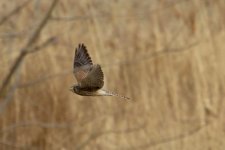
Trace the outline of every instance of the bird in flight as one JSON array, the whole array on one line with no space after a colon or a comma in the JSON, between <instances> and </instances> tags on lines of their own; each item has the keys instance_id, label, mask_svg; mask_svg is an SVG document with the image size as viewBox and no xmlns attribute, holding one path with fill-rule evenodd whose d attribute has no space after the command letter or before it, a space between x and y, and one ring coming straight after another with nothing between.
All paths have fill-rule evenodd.
<instances>
[{"instance_id":1,"label":"bird in flight","mask_svg":"<svg viewBox=\"0 0 225 150\"><path fill-rule=\"evenodd\" d=\"M129 99L128 97L122 96L110 91L103 89L102 88L104 84L104 76L100 65L98 64L93 64L91 58L88 53L86 47L85 48L84 44L79 44L77 48L75 50L75 55L73 65L73 72L75 77L77 81L77 84L74 85L69 89L73 92L79 95L86 96L117 96L125 99Z\"/></svg>"}]
</instances>

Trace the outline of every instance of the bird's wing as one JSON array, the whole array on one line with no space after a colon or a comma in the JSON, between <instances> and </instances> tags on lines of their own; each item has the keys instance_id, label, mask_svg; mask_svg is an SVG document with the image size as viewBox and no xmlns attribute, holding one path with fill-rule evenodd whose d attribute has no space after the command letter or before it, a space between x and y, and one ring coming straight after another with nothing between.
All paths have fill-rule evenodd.
<instances>
[{"instance_id":1,"label":"bird's wing","mask_svg":"<svg viewBox=\"0 0 225 150\"><path fill-rule=\"evenodd\" d=\"M81 88L89 90L96 90L102 88L104 84L104 76L100 65L96 64L97 65L93 65L93 66L88 74L81 82Z\"/></svg>"},{"instance_id":2,"label":"bird's wing","mask_svg":"<svg viewBox=\"0 0 225 150\"><path fill-rule=\"evenodd\" d=\"M73 66L73 71L74 75L78 82L79 83L86 77L91 69L93 64L91 58L88 53L86 47L85 48L84 44L79 44L75 51L74 61Z\"/></svg>"}]
</instances>

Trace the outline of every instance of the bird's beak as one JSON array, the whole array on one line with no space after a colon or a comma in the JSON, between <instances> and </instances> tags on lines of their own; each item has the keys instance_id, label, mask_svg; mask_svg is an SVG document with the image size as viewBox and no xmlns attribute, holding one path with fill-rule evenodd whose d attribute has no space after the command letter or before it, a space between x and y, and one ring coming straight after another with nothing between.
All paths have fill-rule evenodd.
<instances>
[{"instance_id":1,"label":"bird's beak","mask_svg":"<svg viewBox=\"0 0 225 150\"><path fill-rule=\"evenodd\" d=\"M73 92L73 86L68 89Z\"/></svg>"}]
</instances>

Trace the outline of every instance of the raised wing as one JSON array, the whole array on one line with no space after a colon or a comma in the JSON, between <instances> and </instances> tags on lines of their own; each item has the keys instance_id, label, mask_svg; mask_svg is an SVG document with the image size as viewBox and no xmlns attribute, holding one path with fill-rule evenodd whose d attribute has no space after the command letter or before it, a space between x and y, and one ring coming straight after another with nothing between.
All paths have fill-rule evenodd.
<instances>
[{"instance_id":1,"label":"raised wing","mask_svg":"<svg viewBox=\"0 0 225 150\"><path fill-rule=\"evenodd\" d=\"M75 51L75 54L73 66L73 72L78 82L81 82L88 74L88 73L91 69L93 64L91 58L88 53L86 47L85 48L84 44L79 44Z\"/></svg>"},{"instance_id":2,"label":"raised wing","mask_svg":"<svg viewBox=\"0 0 225 150\"><path fill-rule=\"evenodd\" d=\"M88 90L97 90L103 87L104 83L104 76L102 71L100 65L96 64L98 65L93 65L90 71L86 77L81 81L80 86L82 88Z\"/></svg>"},{"instance_id":3,"label":"raised wing","mask_svg":"<svg viewBox=\"0 0 225 150\"><path fill-rule=\"evenodd\" d=\"M84 44L79 44L75 51L74 64L73 66L75 70L78 66L79 67L87 65L93 65L91 58L88 53L86 47L85 48Z\"/></svg>"}]
</instances>

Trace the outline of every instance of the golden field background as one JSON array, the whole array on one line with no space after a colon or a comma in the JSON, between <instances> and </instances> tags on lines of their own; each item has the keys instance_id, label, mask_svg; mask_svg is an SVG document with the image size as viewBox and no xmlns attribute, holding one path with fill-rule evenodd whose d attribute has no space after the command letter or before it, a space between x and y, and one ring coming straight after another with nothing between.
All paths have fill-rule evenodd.
<instances>
[{"instance_id":1,"label":"golden field background","mask_svg":"<svg viewBox=\"0 0 225 150\"><path fill-rule=\"evenodd\" d=\"M49 38L54 37L55 41L35 52L26 55L13 75L10 83L0 100L0 150L7 150L15 149L36 150L139 150L145 149L156 150L223 150L225 146L225 106L224 102L225 90L225 18L224 14L225 6L225 0L144 0L140 1L132 0L128 1L122 0L109 1L103 0L85 0L81 1L65 0L57 3L47 23L43 28L37 40L32 45L40 45ZM51 5L52 1L31 0L14 14L8 15L25 1L6 1L0 0L0 8L1 19L0 24L0 80L2 84L10 71L10 69L26 44L32 32ZM92 57L93 62L101 64L105 77L105 88L130 97L130 102L116 97L82 97L69 91L69 87L76 82L72 72L72 64L75 47L80 43L84 43Z\"/></svg>"}]
</instances>

